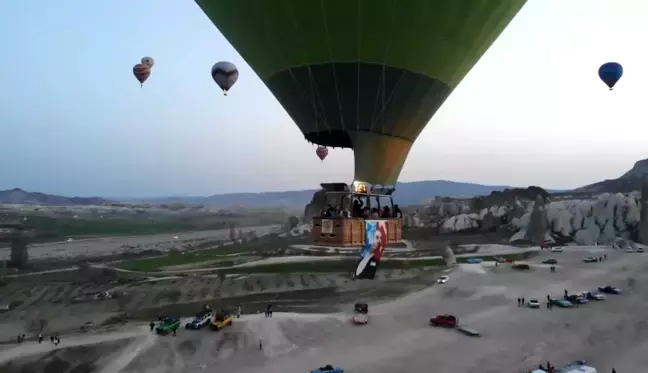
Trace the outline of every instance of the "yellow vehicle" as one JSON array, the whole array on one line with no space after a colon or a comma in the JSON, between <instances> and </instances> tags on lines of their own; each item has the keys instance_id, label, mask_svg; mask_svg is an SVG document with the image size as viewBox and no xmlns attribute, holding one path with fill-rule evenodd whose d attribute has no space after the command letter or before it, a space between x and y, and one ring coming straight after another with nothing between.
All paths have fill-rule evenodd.
<instances>
[{"instance_id":1,"label":"yellow vehicle","mask_svg":"<svg viewBox=\"0 0 648 373\"><path fill-rule=\"evenodd\" d=\"M217 331L223 328L231 325L233 321L233 314L229 312L225 311L226 312L220 312L215 315L213 320L210 325L210 329Z\"/></svg>"}]
</instances>

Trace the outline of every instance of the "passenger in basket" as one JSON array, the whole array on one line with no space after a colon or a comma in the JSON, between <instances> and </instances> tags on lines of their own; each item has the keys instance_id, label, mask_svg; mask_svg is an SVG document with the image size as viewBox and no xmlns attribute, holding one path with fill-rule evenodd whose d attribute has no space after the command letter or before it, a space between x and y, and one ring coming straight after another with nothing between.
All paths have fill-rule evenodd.
<instances>
[{"instance_id":1,"label":"passenger in basket","mask_svg":"<svg viewBox=\"0 0 648 373\"><path fill-rule=\"evenodd\" d=\"M398 204L395 204L394 206L393 217L395 218L399 218L399 219L403 217L402 212L400 209Z\"/></svg>"}]
</instances>

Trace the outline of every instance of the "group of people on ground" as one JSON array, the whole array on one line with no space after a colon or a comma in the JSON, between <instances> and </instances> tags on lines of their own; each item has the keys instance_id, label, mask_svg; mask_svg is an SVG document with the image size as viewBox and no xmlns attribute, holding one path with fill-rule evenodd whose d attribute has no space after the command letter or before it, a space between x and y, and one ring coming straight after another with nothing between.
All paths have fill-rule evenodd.
<instances>
[{"instance_id":1,"label":"group of people on ground","mask_svg":"<svg viewBox=\"0 0 648 373\"><path fill-rule=\"evenodd\" d=\"M57 346L61 343L60 337L58 333L50 335L50 342L56 346ZM26 337L26 334L19 334L17 337L17 341L19 344L25 341ZM42 333L39 333L37 337L38 343L40 344L44 341L44 337Z\"/></svg>"},{"instance_id":2,"label":"group of people on ground","mask_svg":"<svg viewBox=\"0 0 648 373\"><path fill-rule=\"evenodd\" d=\"M556 371L556 370L555 366L551 365L549 361L547 361L547 363L546 367L541 364L539 364L538 369L544 371L548 373L555 373ZM616 373L616 371L613 367L612 372L612 373ZM530 370L529 373L532 373Z\"/></svg>"},{"instance_id":3,"label":"group of people on ground","mask_svg":"<svg viewBox=\"0 0 648 373\"><path fill-rule=\"evenodd\" d=\"M51 343L57 346L59 345L61 341L58 333L50 335L50 339ZM20 345L22 343L26 340L26 334L19 334L17 337L17 341ZM41 344L44 340L42 333L39 333L37 337L38 343Z\"/></svg>"}]
</instances>

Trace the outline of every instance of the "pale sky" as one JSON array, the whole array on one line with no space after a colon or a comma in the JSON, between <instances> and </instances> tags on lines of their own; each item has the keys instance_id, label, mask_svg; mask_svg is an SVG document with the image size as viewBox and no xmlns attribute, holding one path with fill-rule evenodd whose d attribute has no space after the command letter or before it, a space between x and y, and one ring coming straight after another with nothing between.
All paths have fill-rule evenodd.
<instances>
[{"instance_id":1,"label":"pale sky","mask_svg":"<svg viewBox=\"0 0 648 373\"><path fill-rule=\"evenodd\" d=\"M135 196L204 195L232 192L313 189L325 181L352 181L353 159L350 151L332 150L323 163L276 100L193 1L163 0L0 0L0 137L0 189L15 188L67 195ZM444 104L414 144L399 181L441 179L513 186L540 185L549 188L570 188L622 175L637 160L648 157L648 0L529 0L524 8ZM209 75L211 65L220 60L233 61L240 69L240 80L227 97L223 97ZM598 66L611 60L623 64L625 74L612 93L597 77ZM142 90L131 74L132 66L145 54L154 57L157 64Z\"/></svg>"}]
</instances>

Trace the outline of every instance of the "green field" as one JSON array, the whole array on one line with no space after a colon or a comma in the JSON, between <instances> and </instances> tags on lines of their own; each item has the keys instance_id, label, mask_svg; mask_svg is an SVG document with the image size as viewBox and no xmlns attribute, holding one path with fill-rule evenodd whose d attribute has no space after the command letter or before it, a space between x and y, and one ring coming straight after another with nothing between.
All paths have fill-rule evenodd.
<instances>
[{"instance_id":1,"label":"green field","mask_svg":"<svg viewBox=\"0 0 648 373\"><path fill-rule=\"evenodd\" d=\"M234 254L239 254L252 253L253 250L249 247L237 245L230 245L217 248L181 253L176 253L158 257L132 260L121 262L116 265L117 268L133 271L150 272L159 271L171 266L209 262L219 260L214 266L222 266L227 267L235 264L235 257L229 255Z\"/></svg>"},{"instance_id":2,"label":"green field","mask_svg":"<svg viewBox=\"0 0 648 373\"><path fill-rule=\"evenodd\" d=\"M253 214L242 216L200 215L169 218L157 218L150 216L114 216L103 218L76 218L67 215L59 216L28 215L26 225L33 233L32 242L43 242L54 241L74 237L120 236L135 235L147 235L186 232L205 230L214 230L227 229L232 223L238 228L252 226L282 224L286 221L287 217L280 214L274 216L267 214ZM22 221L22 215L12 220Z\"/></svg>"}]
</instances>

